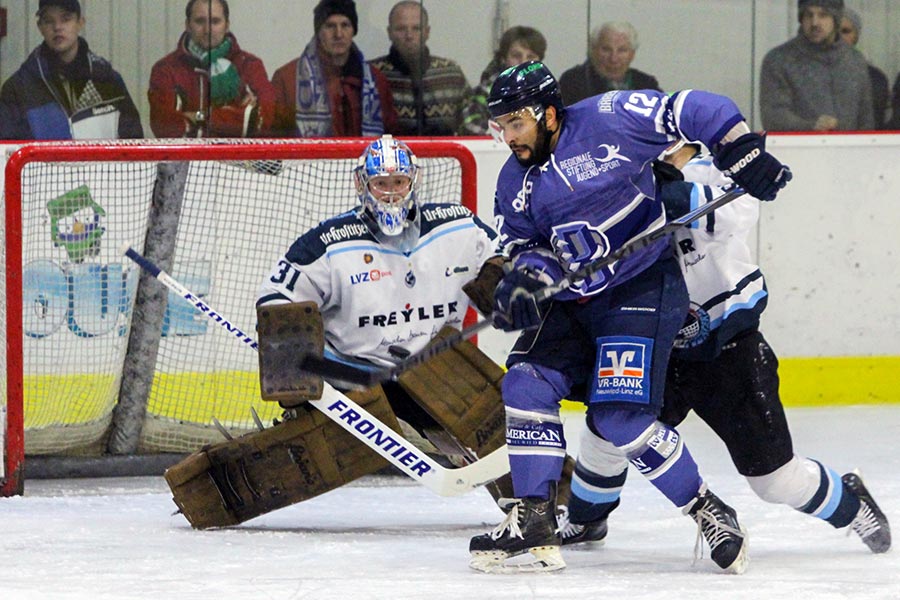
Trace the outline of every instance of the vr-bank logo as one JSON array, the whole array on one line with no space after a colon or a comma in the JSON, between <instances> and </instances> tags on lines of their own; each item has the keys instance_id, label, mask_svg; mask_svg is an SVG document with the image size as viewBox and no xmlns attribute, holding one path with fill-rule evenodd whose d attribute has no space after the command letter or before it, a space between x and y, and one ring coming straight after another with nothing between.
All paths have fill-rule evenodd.
<instances>
[{"instance_id":1,"label":"vr-bank logo","mask_svg":"<svg viewBox=\"0 0 900 600\"><path fill-rule=\"evenodd\" d=\"M636 344L606 344L601 347L600 367L597 375L602 378L607 377L621 378L623 377L642 378L644 374L644 366L643 362L644 352L644 346Z\"/></svg>"},{"instance_id":2,"label":"vr-bank logo","mask_svg":"<svg viewBox=\"0 0 900 600\"><path fill-rule=\"evenodd\" d=\"M645 404L650 401L649 361L652 351L652 339L646 338L620 336L622 337L600 339L597 361L597 376L591 401L612 401Z\"/></svg>"}]
</instances>

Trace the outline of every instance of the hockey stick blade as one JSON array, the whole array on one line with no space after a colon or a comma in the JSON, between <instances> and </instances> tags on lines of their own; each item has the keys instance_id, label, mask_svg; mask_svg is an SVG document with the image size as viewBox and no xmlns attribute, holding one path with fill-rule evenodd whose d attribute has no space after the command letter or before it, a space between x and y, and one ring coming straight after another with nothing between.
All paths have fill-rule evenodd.
<instances>
[{"instance_id":1,"label":"hockey stick blade","mask_svg":"<svg viewBox=\"0 0 900 600\"><path fill-rule=\"evenodd\" d=\"M322 398L308 402L403 473L441 496L454 496L462 494L504 475L510 470L506 445L464 467L447 469L416 448L403 437L338 390L326 382ZM122 248L122 253L165 286L191 304L197 310L225 329L232 336L251 348L258 351L258 345L255 340L157 266L125 244ZM344 374L351 372L346 365L332 361L326 361L341 366Z\"/></svg>"},{"instance_id":2,"label":"hockey stick blade","mask_svg":"<svg viewBox=\"0 0 900 600\"><path fill-rule=\"evenodd\" d=\"M365 370L325 358L307 356L301 366L303 370L326 377L333 377L345 382L368 387L386 381L396 381L405 371L421 364L492 325L491 319L483 319L429 346L392 367L375 370ZM710 202L702 205L656 230L633 240L609 255L599 258L564 277L558 282L535 291L534 295L539 302L554 296L579 281L614 263L694 222L730 202L746 194L745 190L735 187L725 192Z\"/></svg>"}]
</instances>

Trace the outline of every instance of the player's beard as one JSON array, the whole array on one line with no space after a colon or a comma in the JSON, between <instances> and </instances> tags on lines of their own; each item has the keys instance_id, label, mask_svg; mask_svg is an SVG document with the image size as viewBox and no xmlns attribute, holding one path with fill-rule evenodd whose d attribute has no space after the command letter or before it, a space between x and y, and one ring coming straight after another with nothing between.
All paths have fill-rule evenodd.
<instances>
[{"instance_id":1,"label":"player's beard","mask_svg":"<svg viewBox=\"0 0 900 600\"><path fill-rule=\"evenodd\" d=\"M527 158L520 158L518 154L514 154L518 162L523 166L528 167L545 163L549 158L552 135L547 129L544 120L540 119L536 125L537 130L533 146L530 148L531 152Z\"/></svg>"}]
</instances>

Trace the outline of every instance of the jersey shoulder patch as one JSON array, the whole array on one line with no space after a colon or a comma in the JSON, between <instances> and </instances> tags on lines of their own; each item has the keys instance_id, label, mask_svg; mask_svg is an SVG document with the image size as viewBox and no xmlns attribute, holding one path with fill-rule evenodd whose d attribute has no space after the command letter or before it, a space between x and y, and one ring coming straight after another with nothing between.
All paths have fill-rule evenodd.
<instances>
[{"instance_id":1,"label":"jersey shoulder patch","mask_svg":"<svg viewBox=\"0 0 900 600\"><path fill-rule=\"evenodd\" d=\"M332 245L344 242L358 240L373 240L368 228L359 218L354 211L349 211L324 221L298 238L289 249L286 258L291 262L302 265L312 263L325 254Z\"/></svg>"},{"instance_id":2,"label":"jersey shoulder patch","mask_svg":"<svg viewBox=\"0 0 900 600\"><path fill-rule=\"evenodd\" d=\"M472 219L473 215L471 211L461 204L449 203L429 203L421 206L421 230L423 234L441 225L455 221Z\"/></svg>"}]
</instances>

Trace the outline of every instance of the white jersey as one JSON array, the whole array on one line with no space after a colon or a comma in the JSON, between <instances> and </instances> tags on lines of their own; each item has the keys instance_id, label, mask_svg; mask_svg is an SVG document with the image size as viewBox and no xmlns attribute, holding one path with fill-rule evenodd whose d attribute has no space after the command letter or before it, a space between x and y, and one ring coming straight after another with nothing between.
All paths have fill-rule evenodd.
<instances>
[{"instance_id":1,"label":"white jersey","mask_svg":"<svg viewBox=\"0 0 900 600\"><path fill-rule=\"evenodd\" d=\"M676 232L677 253L688 289L691 302L691 319L676 340L675 355L680 358L706 360L712 359L738 332L758 327L760 315L766 306L767 292L763 275L753 259L747 237L759 218L759 201L747 195L733 201L711 214ZM690 191L690 209L696 208L722 194L722 187L732 183L712 163L708 157L692 159L682 170L686 181L695 182Z\"/></svg>"},{"instance_id":2,"label":"white jersey","mask_svg":"<svg viewBox=\"0 0 900 600\"><path fill-rule=\"evenodd\" d=\"M298 238L264 281L259 292L257 305L312 301L319 305L324 321L326 348L333 357L363 359L382 367L395 365L399 359L388 351L395 346L413 354L423 349L444 325L460 327L470 302L461 287L475 277L481 264L494 253L494 232L461 204L426 204L420 207L420 234L413 248L405 252L380 242L354 210L325 221Z\"/></svg>"}]
</instances>

